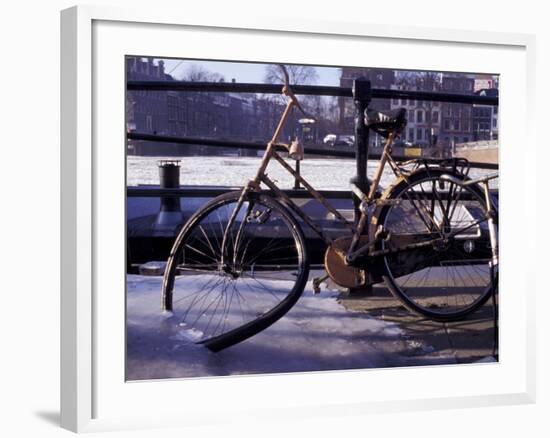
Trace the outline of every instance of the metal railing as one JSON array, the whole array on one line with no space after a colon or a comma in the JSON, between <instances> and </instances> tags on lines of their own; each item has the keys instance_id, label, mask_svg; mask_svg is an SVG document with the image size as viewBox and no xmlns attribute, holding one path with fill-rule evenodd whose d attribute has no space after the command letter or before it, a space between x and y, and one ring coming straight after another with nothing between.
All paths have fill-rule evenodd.
<instances>
[{"instance_id":1,"label":"metal railing","mask_svg":"<svg viewBox=\"0 0 550 438\"><path fill-rule=\"evenodd\" d=\"M452 103L498 106L499 101L498 97L449 93L371 88L369 81L359 78L354 81L353 87L345 87L306 85L292 85L293 92L298 95L311 95L345 97L354 99L357 115L360 115L374 98L394 99L403 99ZM275 84L247 83L191 82L171 80L167 81L127 81L127 91L170 91L193 92L219 92L277 94L281 94L281 85ZM355 158L357 162L357 173L354 180L364 186L368 186L368 180L366 176L367 158L380 159L380 153L368 151L368 140L369 130L363 126L363 117L357 116L355 126L355 151L306 147L305 152L311 155L348 158ZM127 140L193 145L254 150L264 150L267 142L255 142L235 141L210 138L173 136L138 132L127 132ZM471 167L478 168L497 169L499 164L470 162ZM144 190L128 188L128 196L144 196ZM185 189L178 193L189 196L191 189ZM393 157L399 159L408 159L412 157ZM161 195L165 192L160 190L157 196ZM331 191L333 196L336 195L336 191Z\"/></svg>"},{"instance_id":2,"label":"metal railing","mask_svg":"<svg viewBox=\"0 0 550 438\"><path fill-rule=\"evenodd\" d=\"M252 83L198 82L172 81L127 81L127 91L147 90L156 91L223 92L272 94L281 94L282 85L274 84ZM498 97L449 93L373 88L371 92L371 98L405 99L440 102L498 106L499 102ZM345 97L354 97L352 87L346 87L308 85L292 85L292 92L297 95L311 95Z\"/></svg>"}]
</instances>

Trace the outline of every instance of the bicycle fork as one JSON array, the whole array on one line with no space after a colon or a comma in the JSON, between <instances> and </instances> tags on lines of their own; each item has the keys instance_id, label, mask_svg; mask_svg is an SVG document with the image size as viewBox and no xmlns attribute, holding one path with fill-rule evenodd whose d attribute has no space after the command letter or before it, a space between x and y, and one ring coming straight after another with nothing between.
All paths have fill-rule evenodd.
<instances>
[{"instance_id":1,"label":"bicycle fork","mask_svg":"<svg viewBox=\"0 0 550 438\"><path fill-rule=\"evenodd\" d=\"M221 258L220 262L222 270L227 264L226 253L225 249L228 242L228 238L231 229L244 203L244 199L251 189L251 185L247 184L243 189L235 207L232 212L224 231L221 246ZM243 231L244 225L249 214L253 206L253 203L249 203L244 219L241 223L237 232L237 234L233 239L234 250L233 253L234 262L235 264L236 250Z\"/></svg>"}]
</instances>

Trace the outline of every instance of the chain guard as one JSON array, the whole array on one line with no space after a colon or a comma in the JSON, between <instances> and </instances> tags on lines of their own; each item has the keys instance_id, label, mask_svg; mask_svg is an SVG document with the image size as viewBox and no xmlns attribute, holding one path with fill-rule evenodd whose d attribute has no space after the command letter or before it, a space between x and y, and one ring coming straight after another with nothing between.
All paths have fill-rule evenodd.
<instances>
[{"instance_id":1,"label":"chain guard","mask_svg":"<svg viewBox=\"0 0 550 438\"><path fill-rule=\"evenodd\" d=\"M346 253L352 242L352 237L343 237L335 240L326 250L324 260L326 272L332 280L340 286L348 288L355 288L365 286L367 281L368 275L364 267L360 268L355 266L346 265L345 260ZM367 235L360 237L359 246L363 245L368 243L369 239Z\"/></svg>"}]
</instances>

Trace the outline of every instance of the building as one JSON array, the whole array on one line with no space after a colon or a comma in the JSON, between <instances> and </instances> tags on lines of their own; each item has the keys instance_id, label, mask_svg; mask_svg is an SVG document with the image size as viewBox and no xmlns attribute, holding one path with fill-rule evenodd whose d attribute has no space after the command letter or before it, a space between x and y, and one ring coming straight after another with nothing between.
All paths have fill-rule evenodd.
<instances>
[{"instance_id":1,"label":"building","mask_svg":"<svg viewBox=\"0 0 550 438\"><path fill-rule=\"evenodd\" d=\"M389 89L395 83L395 71L390 69L370 68L348 67L341 67L340 87L352 88L354 79L361 77L365 78L371 82L371 88ZM352 99L346 98L339 98L338 104L339 108L339 119L338 123L340 132L339 134L350 133L354 133L355 106ZM382 111L391 109L391 102L387 99L373 99L369 106ZM379 147L381 143L378 136L372 135L369 141L371 147Z\"/></svg>"},{"instance_id":2,"label":"building","mask_svg":"<svg viewBox=\"0 0 550 438\"><path fill-rule=\"evenodd\" d=\"M481 74L476 74L474 84L474 93L477 93L482 90L490 89L494 89L498 88L498 76Z\"/></svg>"},{"instance_id":3,"label":"building","mask_svg":"<svg viewBox=\"0 0 550 438\"><path fill-rule=\"evenodd\" d=\"M403 140L416 146L424 147L431 147L435 146L436 137L440 131L441 125L441 106L440 102L421 101L410 99L391 99L391 109L405 108L407 111L407 125L402 135ZM393 85L392 89L412 91L417 91L417 86ZM437 91L437 86L436 89L430 91Z\"/></svg>"},{"instance_id":4,"label":"building","mask_svg":"<svg viewBox=\"0 0 550 438\"><path fill-rule=\"evenodd\" d=\"M443 102L441 106L442 110L441 131L440 129L439 140L444 147L451 147L455 144L471 142L474 138L472 122L472 105L468 104L454 103ZM442 78L442 92L446 93L459 94L465 95L474 93L474 86L475 80L473 75L459 73L445 73Z\"/></svg>"},{"instance_id":5,"label":"building","mask_svg":"<svg viewBox=\"0 0 550 438\"><path fill-rule=\"evenodd\" d=\"M141 133L181 137L213 138L236 141L267 141L272 135L284 110L284 104L278 99L259 97L255 94L135 90L127 93L126 118L127 130ZM236 150L212 149L198 145L160 143L156 142L135 142L129 141L128 146L129 154L180 155L202 153L234 153ZM126 57L127 80L148 81L174 81L173 77L165 73L163 61L152 58ZM281 137L288 141L299 132L298 115L293 112L290 117Z\"/></svg>"},{"instance_id":6,"label":"building","mask_svg":"<svg viewBox=\"0 0 550 438\"><path fill-rule=\"evenodd\" d=\"M129 92L127 98L127 106L126 117L127 129L148 133L156 133L169 134L168 120L167 93L139 90ZM153 58L127 57L126 62L127 80L136 80L140 81L151 80L161 81L174 79L164 72L164 62L161 60L155 63Z\"/></svg>"},{"instance_id":7,"label":"building","mask_svg":"<svg viewBox=\"0 0 550 438\"><path fill-rule=\"evenodd\" d=\"M472 114L472 121L474 137L473 141L494 140L498 139L498 106L484 105L475 104L477 105L473 105ZM483 78L476 78L474 87L476 95L485 96L498 97L498 82L493 79L488 79L481 77Z\"/></svg>"}]
</instances>

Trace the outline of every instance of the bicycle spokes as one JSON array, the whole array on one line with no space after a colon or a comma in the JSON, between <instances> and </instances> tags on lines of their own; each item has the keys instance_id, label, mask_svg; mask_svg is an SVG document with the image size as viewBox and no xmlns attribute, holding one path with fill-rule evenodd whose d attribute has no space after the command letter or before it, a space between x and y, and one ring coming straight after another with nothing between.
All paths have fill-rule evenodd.
<instances>
[{"instance_id":1,"label":"bicycle spokes","mask_svg":"<svg viewBox=\"0 0 550 438\"><path fill-rule=\"evenodd\" d=\"M174 256L173 312L183 336L194 342L221 342L224 346L232 342L232 336L242 336L276 316L287 311L289 305L302 291L307 275L302 243L295 226L285 211L253 196L239 196L233 195L205 209L183 233Z\"/></svg>"},{"instance_id":2,"label":"bicycle spokes","mask_svg":"<svg viewBox=\"0 0 550 438\"><path fill-rule=\"evenodd\" d=\"M404 184L395 191L394 197L400 201L386 208L381 219L385 228L391 232L391 238L381 246L389 252L384 256L384 263L387 273L386 279L390 289L402 299L409 308L430 317L448 319L464 315L484 302L493 286L493 275L491 265L492 254L488 223L487 207L479 190L474 187L465 187L439 180L440 170L414 177L409 184Z\"/></svg>"}]
</instances>

